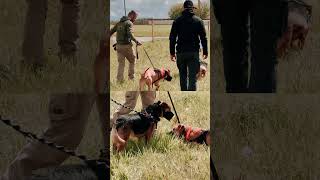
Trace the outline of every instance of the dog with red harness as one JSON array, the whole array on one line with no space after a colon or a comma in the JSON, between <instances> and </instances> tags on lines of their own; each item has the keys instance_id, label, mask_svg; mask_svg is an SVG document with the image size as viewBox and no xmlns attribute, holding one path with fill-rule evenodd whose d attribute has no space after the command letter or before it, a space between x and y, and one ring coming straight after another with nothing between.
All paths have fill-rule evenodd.
<instances>
[{"instance_id":1,"label":"dog with red harness","mask_svg":"<svg viewBox=\"0 0 320 180\"><path fill-rule=\"evenodd\" d=\"M157 86L156 87L156 91L159 90L160 86L159 81L163 79L167 81L171 81L172 79L171 75L170 74L170 70L168 69L163 68L159 69L155 68L147 68L141 76L139 86L140 84L140 91L143 91L146 84L148 88L148 91L150 91L153 89L153 85Z\"/></svg>"},{"instance_id":2,"label":"dog with red harness","mask_svg":"<svg viewBox=\"0 0 320 180\"><path fill-rule=\"evenodd\" d=\"M179 124L176 126L175 126L171 132L172 135L179 137L183 139L187 142L192 142L200 144L206 144L208 147L210 144L210 132L209 130L205 130L201 128L195 128L187 125Z\"/></svg>"}]
</instances>

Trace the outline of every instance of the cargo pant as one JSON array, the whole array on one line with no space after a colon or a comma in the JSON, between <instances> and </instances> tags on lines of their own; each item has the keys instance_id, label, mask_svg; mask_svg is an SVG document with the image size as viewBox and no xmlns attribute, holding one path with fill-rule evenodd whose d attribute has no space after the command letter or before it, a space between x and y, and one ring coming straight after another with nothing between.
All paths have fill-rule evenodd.
<instances>
[{"instance_id":1,"label":"cargo pant","mask_svg":"<svg viewBox=\"0 0 320 180\"><path fill-rule=\"evenodd\" d=\"M117 44L116 48L117 50L118 64L117 81L120 82L124 80L124 74L125 60L126 58L129 62L128 76L130 80L134 79L135 67L136 59L134 51L133 46L132 44L123 45Z\"/></svg>"},{"instance_id":2,"label":"cargo pant","mask_svg":"<svg viewBox=\"0 0 320 180\"><path fill-rule=\"evenodd\" d=\"M48 0L26 0L28 8L25 21L24 38L22 48L22 54L24 58L25 63L36 63L43 64L44 52L44 44L45 24L47 13L48 4ZM79 6L79 0L61 0L62 6L61 17L59 31L59 39L60 53L65 54L71 54L75 52L77 48L75 43L79 36L78 28L79 14L80 7Z\"/></svg>"},{"instance_id":3,"label":"cargo pant","mask_svg":"<svg viewBox=\"0 0 320 180\"><path fill-rule=\"evenodd\" d=\"M231 93L244 93L248 92L253 93L274 93L276 90L276 67L277 61L276 50L277 42L286 27L287 11L287 3L282 0L258 1L251 1L247 0L243 1L231 0L212 0L215 15L218 22L221 26L223 53L224 72L226 83L226 92ZM250 74L250 80L248 71L249 65L249 55L248 48L249 44L251 49Z\"/></svg>"},{"instance_id":4,"label":"cargo pant","mask_svg":"<svg viewBox=\"0 0 320 180\"><path fill-rule=\"evenodd\" d=\"M79 144L84 134L89 115L95 100L97 100L97 104L100 115L101 127L103 134L103 144L105 149L109 149L109 141L107 115L107 104L106 95L80 94L62 94L57 95L53 95L50 100L49 111L50 125L43 135L44 138L59 145L65 146L68 149L75 150ZM56 166L60 164L69 157L64 153L37 142L31 142L26 145L19 153L13 162L9 166L4 175L0 179L3 180L27 180L33 170L44 168L50 166Z\"/></svg>"},{"instance_id":5,"label":"cargo pant","mask_svg":"<svg viewBox=\"0 0 320 180\"><path fill-rule=\"evenodd\" d=\"M200 63L199 54L198 52L187 52L185 53L177 53L177 65L179 70L180 82L181 91L196 91L197 89L197 80L196 76L199 71L200 67Z\"/></svg>"},{"instance_id":6,"label":"cargo pant","mask_svg":"<svg viewBox=\"0 0 320 180\"><path fill-rule=\"evenodd\" d=\"M127 91L125 94L125 101L123 105L130 108L135 109L135 108L139 94L141 95L142 109L144 109L148 106L154 103L156 96L156 92L154 91ZM112 127L112 125L120 115L129 114L131 111L128 109L121 106L119 106L114 113L112 119L111 117L110 127Z\"/></svg>"}]
</instances>

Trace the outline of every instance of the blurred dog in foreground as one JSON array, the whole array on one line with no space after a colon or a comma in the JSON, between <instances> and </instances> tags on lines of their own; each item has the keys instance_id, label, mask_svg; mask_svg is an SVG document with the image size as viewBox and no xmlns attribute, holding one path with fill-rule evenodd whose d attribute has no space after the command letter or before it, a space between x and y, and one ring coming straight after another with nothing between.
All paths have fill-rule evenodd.
<instances>
[{"instance_id":1,"label":"blurred dog in foreground","mask_svg":"<svg viewBox=\"0 0 320 180\"><path fill-rule=\"evenodd\" d=\"M148 106L146 110L147 115L143 114L133 114L123 115L118 118L114 124L112 130L111 135L113 142L113 148L118 151L123 151L130 137L131 136L139 138L145 138L146 143L148 143L153 135L159 121L160 121L160 117L163 117L170 121L174 115L171 111L170 107L167 103L158 101L158 102Z\"/></svg>"},{"instance_id":2,"label":"blurred dog in foreground","mask_svg":"<svg viewBox=\"0 0 320 180\"><path fill-rule=\"evenodd\" d=\"M311 22L312 8L311 6L299 1L300 0L295 0L297 1L289 1L288 4L288 18L287 29L281 38L279 39L277 47L277 55L280 57L284 56L290 48L296 48L303 49L305 42L306 38L311 27Z\"/></svg>"}]
</instances>

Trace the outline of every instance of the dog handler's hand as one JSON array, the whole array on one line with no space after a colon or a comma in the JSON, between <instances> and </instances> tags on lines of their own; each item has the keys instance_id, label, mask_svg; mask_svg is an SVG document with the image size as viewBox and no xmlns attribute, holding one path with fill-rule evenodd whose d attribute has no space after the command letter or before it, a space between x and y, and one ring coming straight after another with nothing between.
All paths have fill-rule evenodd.
<instances>
[{"instance_id":1,"label":"dog handler's hand","mask_svg":"<svg viewBox=\"0 0 320 180\"><path fill-rule=\"evenodd\" d=\"M203 59L207 59L208 57L208 55L203 55Z\"/></svg>"},{"instance_id":2,"label":"dog handler's hand","mask_svg":"<svg viewBox=\"0 0 320 180\"><path fill-rule=\"evenodd\" d=\"M171 59L171 61L176 62L176 55L170 55Z\"/></svg>"},{"instance_id":3,"label":"dog handler's hand","mask_svg":"<svg viewBox=\"0 0 320 180\"><path fill-rule=\"evenodd\" d=\"M138 41L135 43L139 46L141 46L143 44L139 41Z\"/></svg>"}]
</instances>

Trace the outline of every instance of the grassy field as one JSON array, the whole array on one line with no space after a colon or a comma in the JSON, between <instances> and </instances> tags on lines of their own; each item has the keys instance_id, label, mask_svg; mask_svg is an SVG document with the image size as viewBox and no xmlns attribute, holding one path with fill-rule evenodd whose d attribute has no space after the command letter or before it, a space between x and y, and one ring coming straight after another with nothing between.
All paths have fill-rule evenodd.
<instances>
[{"instance_id":1,"label":"grassy field","mask_svg":"<svg viewBox=\"0 0 320 180\"><path fill-rule=\"evenodd\" d=\"M284 94L301 93L314 93L319 92L320 86L320 65L319 61L320 55L320 25L319 21L320 17L319 11L320 5L318 1L313 0L309 0L313 6L313 14L311 31L308 35L304 49L301 51L297 51L291 50L287 56L279 60L277 77L278 81L278 93ZM213 33L212 37L213 39L211 45L212 46L213 62L212 76L213 80L212 84L215 90L215 92L220 93L225 92L225 81L223 71L222 52L221 37L219 31L219 26L214 22L213 29ZM215 21L214 17L210 18Z\"/></svg>"},{"instance_id":2,"label":"grassy field","mask_svg":"<svg viewBox=\"0 0 320 180\"><path fill-rule=\"evenodd\" d=\"M171 72L173 78L171 82L163 81L160 82L160 90L165 91L180 91L180 87L179 72L176 63L170 60L169 47L169 40L157 40L154 42L147 42L143 44L144 47L148 53L152 61L156 68L160 68L162 67L169 68ZM115 51L111 48L110 59L110 87L112 91L131 90L139 90L139 84L140 74L144 72L148 68L152 66L142 48L143 47L139 47L138 50L139 54L139 58L137 61L135 68L135 81L128 81L128 61L126 61L126 64L124 76L126 81L122 84L116 83L116 77L118 65L117 56ZM206 77L202 80L198 82L198 90L202 91L209 90L210 86L210 68L208 68L208 73ZM206 60L210 65L210 57Z\"/></svg>"},{"instance_id":3,"label":"grassy field","mask_svg":"<svg viewBox=\"0 0 320 180\"><path fill-rule=\"evenodd\" d=\"M227 96L226 95L216 95L214 107L213 106L215 119L213 124L215 133L213 140L212 152L215 163L222 180L232 180L241 175L246 180L262 179L260 180L279 179L290 179L294 180L311 179L319 179L320 175L318 168L320 164L319 158L320 154L319 152L320 146L318 139L320 126L319 119L319 96L315 95L262 96L258 95Z\"/></svg>"},{"instance_id":4,"label":"grassy field","mask_svg":"<svg viewBox=\"0 0 320 180\"><path fill-rule=\"evenodd\" d=\"M138 37L152 37L152 25L134 25L134 35ZM171 29L171 25L154 25L154 36L157 37L167 37L169 38L170 31ZM208 33L208 27L206 24L206 29ZM112 24L110 28L114 27L112 26Z\"/></svg>"},{"instance_id":5,"label":"grassy field","mask_svg":"<svg viewBox=\"0 0 320 180\"><path fill-rule=\"evenodd\" d=\"M180 140L166 134L168 132L172 129L173 122L162 119L158 125L158 129L152 141L147 145L142 142L130 142L125 152L117 153L112 153L111 157L112 179L182 179L209 179L210 174L209 157L209 148L203 145L187 144ZM190 125L206 129L210 126L209 115L209 93L205 92L170 92L174 102L181 122ZM111 97L121 102L124 101L124 92L119 91L117 92L111 92ZM157 100L168 102L170 101L166 92L159 92L157 95ZM115 111L116 105L111 102L111 113ZM140 99L138 99L137 111L141 109Z\"/></svg>"},{"instance_id":6,"label":"grassy field","mask_svg":"<svg viewBox=\"0 0 320 180\"><path fill-rule=\"evenodd\" d=\"M43 133L48 126L48 116L49 96L45 94L41 95L35 94L26 94L16 95L0 94L0 115L5 119L12 119L14 123L22 126L24 130L30 131L40 135ZM21 149L27 142L25 138L22 135L18 134L12 129L6 126L1 121L0 126L0 145L1 149L0 154L0 174L2 174L10 163ZM98 158L100 149L102 148L102 136L100 129L99 116L95 106L93 106L88 122L84 137L77 151L82 154L87 155L91 159ZM74 163L72 164L82 163L78 159L70 158L63 164L67 164Z\"/></svg>"},{"instance_id":7,"label":"grassy field","mask_svg":"<svg viewBox=\"0 0 320 180\"><path fill-rule=\"evenodd\" d=\"M25 17L27 6L26 1L5 0L0 2L0 22L1 26L0 33L2 35L0 41L0 53L1 59L0 66L7 66L11 76L10 80L0 79L0 91L14 93L56 91L56 92L77 91L85 92L92 91L93 83L93 64L99 43L99 39L102 37L106 24L105 15L106 4L101 1L93 1L89 3L88 1L80 0L81 11L80 14L80 23L79 27L80 33L80 37L78 42L79 50L77 55L78 59L78 66L72 67L70 64L60 63L58 56L57 58L58 48L58 37L60 18L61 3L57 2L48 2L48 11L46 25L46 31L44 41L46 59L47 63L47 67L41 75L43 77L36 77L30 74L20 74L19 71L20 62L22 59L21 53L23 37Z\"/></svg>"}]
</instances>

